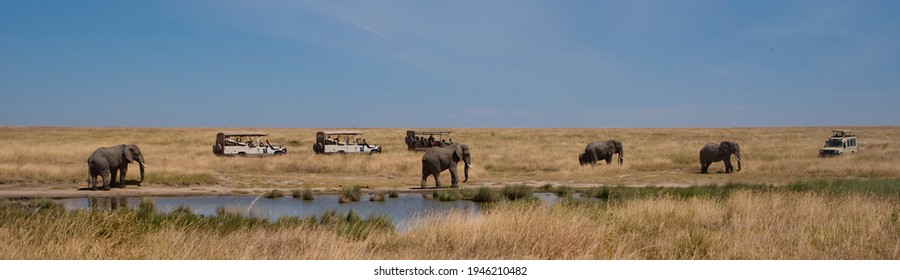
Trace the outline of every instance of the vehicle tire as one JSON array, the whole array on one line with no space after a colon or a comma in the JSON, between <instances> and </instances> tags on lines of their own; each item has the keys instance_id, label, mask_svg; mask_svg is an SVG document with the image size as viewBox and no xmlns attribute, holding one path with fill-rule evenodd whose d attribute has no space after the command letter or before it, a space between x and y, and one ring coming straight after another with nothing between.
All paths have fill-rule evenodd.
<instances>
[{"instance_id":1,"label":"vehicle tire","mask_svg":"<svg viewBox=\"0 0 900 280\"><path fill-rule=\"evenodd\" d=\"M240 157L246 157L247 155L247 154L243 152L239 152L237 155Z\"/></svg>"},{"instance_id":2,"label":"vehicle tire","mask_svg":"<svg viewBox=\"0 0 900 280\"><path fill-rule=\"evenodd\" d=\"M324 151L324 145L321 143L315 143L313 146L313 151L318 154L319 153L323 153Z\"/></svg>"},{"instance_id":3,"label":"vehicle tire","mask_svg":"<svg viewBox=\"0 0 900 280\"><path fill-rule=\"evenodd\" d=\"M337 155L338 154L342 155L345 154L345 151L337 151Z\"/></svg>"},{"instance_id":4,"label":"vehicle tire","mask_svg":"<svg viewBox=\"0 0 900 280\"><path fill-rule=\"evenodd\" d=\"M381 151L379 150L373 150L369 152L371 153L369 154L374 154L381 153Z\"/></svg>"},{"instance_id":5,"label":"vehicle tire","mask_svg":"<svg viewBox=\"0 0 900 280\"><path fill-rule=\"evenodd\" d=\"M279 156L284 155L284 152L278 151L274 152L275 157L276 156Z\"/></svg>"}]
</instances>

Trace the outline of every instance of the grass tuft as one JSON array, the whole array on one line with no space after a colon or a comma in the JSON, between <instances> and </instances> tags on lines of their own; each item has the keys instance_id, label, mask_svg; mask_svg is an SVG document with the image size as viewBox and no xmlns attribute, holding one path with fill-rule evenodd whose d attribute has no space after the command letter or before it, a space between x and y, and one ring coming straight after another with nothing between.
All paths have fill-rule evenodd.
<instances>
[{"instance_id":1,"label":"grass tuft","mask_svg":"<svg viewBox=\"0 0 900 280\"><path fill-rule=\"evenodd\" d=\"M339 203L345 203L352 202L360 200L362 195L361 187L357 186L351 187L342 187L339 193Z\"/></svg>"},{"instance_id":2,"label":"grass tuft","mask_svg":"<svg viewBox=\"0 0 900 280\"><path fill-rule=\"evenodd\" d=\"M565 197L571 195L574 191L571 187L567 186L564 185L557 188L554 191L555 194L560 197Z\"/></svg>"},{"instance_id":3,"label":"grass tuft","mask_svg":"<svg viewBox=\"0 0 900 280\"><path fill-rule=\"evenodd\" d=\"M298 199L306 200L308 201L315 200L315 196L312 190L307 188L305 189L296 189L292 190L291 194L293 198Z\"/></svg>"},{"instance_id":4,"label":"grass tuft","mask_svg":"<svg viewBox=\"0 0 900 280\"><path fill-rule=\"evenodd\" d=\"M447 189L445 190L439 190L435 191L432 193L432 197L440 201L455 201L459 200L463 198L463 194L457 189Z\"/></svg>"},{"instance_id":5,"label":"grass tuft","mask_svg":"<svg viewBox=\"0 0 900 280\"><path fill-rule=\"evenodd\" d=\"M498 192L490 188L485 187L481 187L476 189L472 197L472 201L477 202L496 202L502 200L502 195Z\"/></svg>"},{"instance_id":6,"label":"grass tuft","mask_svg":"<svg viewBox=\"0 0 900 280\"><path fill-rule=\"evenodd\" d=\"M543 192L549 192L553 190L553 185L548 183L541 186L540 189Z\"/></svg>"},{"instance_id":7,"label":"grass tuft","mask_svg":"<svg viewBox=\"0 0 900 280\"><path fill-rule=\"evenodd\" d=\"M509 200L529 199L529 198L533 197L533 191L531 187L527 185L523 184L515 184L511 185L506 185L502 190L503 195Z\"/></svg>"},{"instance_id":8,"label":"grass tuft","mask_svg":"<svg viewBox=\"0 0 900 280\"><path fill-rule=\"evenodd\" d=\"M264 194L264 196L265 198L272 199L284 197L284 193L282 191L275 189Z\"/></svg>"},{"instance_id":9,"label":"grass tuft","mask_svg":"<svg viewBox=\"0 0 900 280\"><path fill-rule=\"evenodd\" d=\"M382 192L375 192L377 193L370 194L369 200L372 201L380 202L385 201L386 195L387 197L386 193Z\"/></svg>"}]
</instances>

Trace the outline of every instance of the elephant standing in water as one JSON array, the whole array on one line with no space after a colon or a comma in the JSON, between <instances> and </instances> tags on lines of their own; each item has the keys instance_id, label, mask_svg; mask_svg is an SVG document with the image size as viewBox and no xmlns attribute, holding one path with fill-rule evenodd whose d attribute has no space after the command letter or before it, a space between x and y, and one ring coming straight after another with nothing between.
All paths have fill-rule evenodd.
<instances>
[{"instance_id":1,"label":"elephant standing in water","mask_svg":"<svg viewBox=\"0 0 900 280\"><path fill-rule=\"evenodd\" d=\"M125 187L125 180L128 164L136 160L139 164L140 168L141 181L137 184L140 185L144 178L145 165L144 158L138 146L131 144L129 145L123 144L118 146L99 148L92 153L87 161L90 179L91 189L97 191L96 182L96 176L102 176L102 190L110 190L110 185L116 185L123 188ZM119 184L116 183L117 173L121 173Z\"/></svg>"},{"instance_id":2,"label":"elephant standing in water","mask_svg":"<svg viewBox=\"0 0 900 280\"><path fill-rule=\"evenodd\" d=\"M618 162L621 166L624 161L622 142L613 139L605 141L589 143L586 147L583 153L579 155L579 161L581 165L589 164L593 165L600 160L605 160L608 165L612 163L612 154L618 154Z\"/></svg>"},{"instance_id":3,"label":"elephant standing in water","mask_svg":"<svg viewBox=\"0 0 900 280\"><path fill-rule=\"evenodd\" d=\"M456 167L459 161L463 161L465 165L464 173L465 177L463 182L467 182L469 169L471 166L471 158L469 148L466 144L452 144L442 147L435 147L428 149L422 159L422 180L421 185L423 189L426 188L426 181L429 175L433 176L435 180L437 189L441 187L439 176L442 171L450 169L452 188L458 188L458 180Z\"/></svg>"},{"instance_id":4,"label":"elephant standing in water","mask_svg":"<svg viewBox=\"0 0 900 280\"><path fill-rule=\"evenodd\" d=\"M734 171L730 158L733 153L736 157L738 166L737 171L741 171L741 153L739 145L737 143L729 141L724 141L719 144L711 143L705 145L700 151L699 155L701 166L701 173L708 173L708 169L712 162L724 161L726 174Z\"/></svg>"}]
</instances>

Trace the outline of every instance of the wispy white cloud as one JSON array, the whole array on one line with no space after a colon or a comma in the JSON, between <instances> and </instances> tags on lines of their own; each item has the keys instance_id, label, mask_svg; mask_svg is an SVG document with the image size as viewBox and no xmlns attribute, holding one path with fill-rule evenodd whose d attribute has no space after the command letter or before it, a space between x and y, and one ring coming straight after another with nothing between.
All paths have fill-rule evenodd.
<instances>
[{"instance_id":1,"label":"wispy white cloud","mask_svg":"<svg viewBox=\"0 0 900 280\"><path fill-rule=\"evenodd\" d=\"M376 30L375 29L365 25L357 23L357 22L350 20L346 21L352 25L357 27L370 33L384 40L394 44L398 44L396 42L387 36Z\"/></svg>"}]
</instances>

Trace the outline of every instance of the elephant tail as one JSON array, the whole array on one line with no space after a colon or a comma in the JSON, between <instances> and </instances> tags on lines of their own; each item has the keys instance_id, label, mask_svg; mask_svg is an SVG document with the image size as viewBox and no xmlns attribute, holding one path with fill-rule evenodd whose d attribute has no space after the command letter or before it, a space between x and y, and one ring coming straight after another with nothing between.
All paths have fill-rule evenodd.
<instances>
[{"instance_id":1,"label":"elephant tail","mask_svg":"<svg viewBox=\"0 0 900 280\"><path fill-rule=\"evenodd\" d=\"M93 174L95 174L93 166L89 160L87 163L88 169L88 173L89 177L87 181L88 183L88 187L91 187L92 185L91 181L95 178Z\"/></svg>"}]
</instances>

